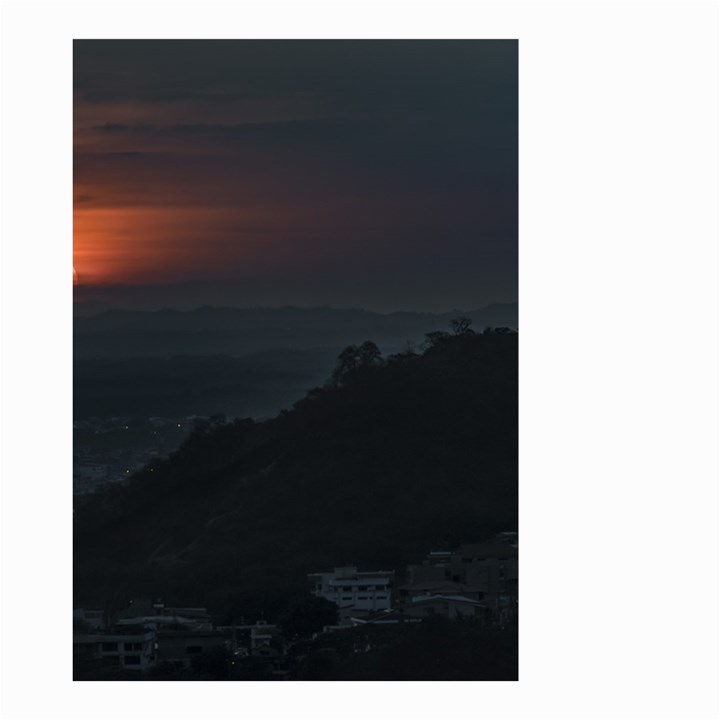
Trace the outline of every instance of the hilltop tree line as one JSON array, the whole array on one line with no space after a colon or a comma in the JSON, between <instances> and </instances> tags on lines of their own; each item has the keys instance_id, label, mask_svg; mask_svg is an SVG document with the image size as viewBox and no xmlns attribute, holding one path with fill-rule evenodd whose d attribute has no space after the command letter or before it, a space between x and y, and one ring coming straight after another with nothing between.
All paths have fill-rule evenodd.
<instances>
[{"instance_id":1,"label":"hilltop tree line","mask_svg":"<svg viewBox=\"0 0 720 720\"><path fill-rule=\"evenodd\" d=\"M404 352L390 355L385 362L377 345L369 340L358 346L354 345L347 346L340 354L335 368L332 374L331 384L337 387L359 373L379 367L386 363L405 361L418 357L415 347L411 342ZM426 334L422 349L427 350L441 346L453 337L466 337L476 335L475 331L471 328L472 322L470 318L461 316L452 320L450 324L451 332L445 331L434 331ZM486 327L483 331L482 335L514 333L513 329L506 327Z\"/></svg>"}]
</instances>

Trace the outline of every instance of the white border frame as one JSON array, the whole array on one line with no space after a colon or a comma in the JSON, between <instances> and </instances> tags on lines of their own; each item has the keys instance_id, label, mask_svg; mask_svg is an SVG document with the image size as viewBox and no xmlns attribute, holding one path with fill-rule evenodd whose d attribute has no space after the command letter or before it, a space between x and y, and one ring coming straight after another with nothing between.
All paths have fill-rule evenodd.
<instances>
[{"instance_id":1,"label":"white border frame","mask_svg":"<svg viewBox=\"0 0 720 720\"><path fill-rule=\"evenodd\" d=\"M718 8L714 2L404 2L265 2L10 2L3 4L2 65L3 234L2 293L3 352L2 631L3 718L363 718L717 718L718 636L718 247ZM245 38L520 38L520 215L522 616L519 683L337 683L232 684L178 683L71 683L71 570L71 248L72 38Z\"/></svg>"}]
</instances>

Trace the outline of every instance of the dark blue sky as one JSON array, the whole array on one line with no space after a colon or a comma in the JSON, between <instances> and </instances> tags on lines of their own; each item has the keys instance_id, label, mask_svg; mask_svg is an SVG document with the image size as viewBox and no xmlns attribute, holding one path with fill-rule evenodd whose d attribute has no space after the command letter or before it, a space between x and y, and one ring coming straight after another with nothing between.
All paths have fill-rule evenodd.
<instances>
[{"instance_id":1,"label":"dark blue sky","mask_svg":"<svg viewBox=\"0 0 720 720\"><path fill-rule=\"evenodd\" d=\"M468 308L517 298L517 43L513 41L75 41L75 261L83 295L136 301L151 294L171 306L190 293L201 302L261 305L283 304L352 306L383 310Z\"/></svg>"}]
</instances>

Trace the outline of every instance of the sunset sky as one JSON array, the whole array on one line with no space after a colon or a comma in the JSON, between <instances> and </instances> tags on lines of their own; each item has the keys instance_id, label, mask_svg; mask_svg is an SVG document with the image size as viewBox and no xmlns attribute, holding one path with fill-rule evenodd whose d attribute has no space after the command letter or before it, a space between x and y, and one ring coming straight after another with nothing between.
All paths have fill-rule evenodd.
<instances>
[{"instance_id":1,"label":"sunset sky","mask_svg":"<svg viewBox=\"0 0 720 720\"><path fill-rule=\"evenodd\" d=\"M355 306L381 310L475 308L491 302L517 299L517 44L513 41L76 41L74 47L74 264L83 298L104 298L120 304L151 296L172 307L188 297L198 304Z\"/></svg>"}]
</instances>

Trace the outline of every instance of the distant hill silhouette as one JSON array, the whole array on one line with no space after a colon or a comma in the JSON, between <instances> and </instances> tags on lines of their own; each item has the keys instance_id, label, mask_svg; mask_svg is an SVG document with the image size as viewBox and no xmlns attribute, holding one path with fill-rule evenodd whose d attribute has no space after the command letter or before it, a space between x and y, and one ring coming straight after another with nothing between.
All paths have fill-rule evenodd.
<instances>
[{"instance_id":1,"label":"distant hill silhouette","mask_svg":"<svg viewBox=\"0 0 720 720\"><path fill-rule=\"evenodd\" d=\"M379 362L370 352L366 363L347 363L329 384L310 392L289 411L265 422L209 422L196 430L176 454L138 473L127 486L114 486L76 507L74 543L75 604L122 603L135 594L172 597L175 602L204 604L228 618L264 613L270 619L305 592L305 574L350 561L365 568L392 569L420 559L431 549L479 539L517 527L517 333L494 332L482 334L437 335L424 354L402 353Z\"/></svg>"},{"instance_id":2,"label":"distant hill silhouette","mask_svg":"<svg viewBox=\"0 0 720 720\"><path fill-rule=\"evenodd\" d=\"M386 352L394 352L404 347L407 341L421 342L425 333L447 324L452 317L462 314L471 318L476 328L502 326L517 327L517 303L491 305L485 308L469 312L455 311L443 314L399 312L384 314L362 310L323 308L236 308L204 307L191 311L168 310L146 311L111 310L89 315L80 314L86 304L81 304L74 320L74 352L76 358L168 357L175 355L223 355L238 356L281 348L309 350L328 349L336 353L347 345L371 338Z\"/></svg>"},{"instance_id":3,"label":"distant hill silhouette","mask_svg":"<svg viewBox=\"0 0 720 720\"><path fill-rule=\"evenodd\" d=\"M214 355L105 359L76 359L74 363L74 417L81 420L90 417L126 416L141 419L153 416L176 417L219 414L267 419L288 407L311 387L323 382L332 370L336 353L330 350L301 350L279 349L262 351L239 357Z\"/></svg>"},{"instance_id":4,"label":"distant hill silhouette","mask_svg":"<svg viewBox=\"0 0 720 720\"><path fill-rule=\"evenodd\" d=\"M154 311L111 310L90 316L75 318L74 347L74 418L121 416L132 417L206 415L217 413L258 419L273 416L329 376L340 349L372 336L385 354L405 350L409 343L419 346L428 332L448 323L457 313L438 315L426 313L400 313L382 314L358 310L342 310L327 308L261 308L249 309L204 307L191 311L166 310ZM517 326L517 304L495 304L468 314L477 329L489 326Z\"/></svg>"},{"instance_id":5,"label":"distant hill silhouette","mask_svg":"<svg viewBox=\"0 0 720 720\"><path fill-rule=\"evenodd\" d=\"M88 300L84 301L75 301L73 304L73 314L75 317L82 316L90 316L99 314L113 309L112 305L106 302L94 300Z\"/></svg>"}]
</instances>

